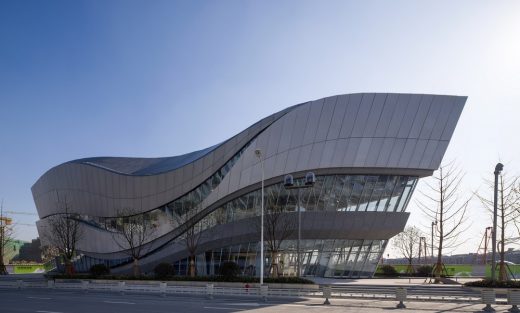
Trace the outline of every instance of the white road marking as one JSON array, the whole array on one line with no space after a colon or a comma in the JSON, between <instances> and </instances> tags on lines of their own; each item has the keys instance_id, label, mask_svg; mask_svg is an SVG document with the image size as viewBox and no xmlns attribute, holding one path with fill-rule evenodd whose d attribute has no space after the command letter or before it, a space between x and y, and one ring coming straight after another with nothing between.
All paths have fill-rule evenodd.
<instances>
[{"instance_id":1,"label":"white road marking","mask_svg":"<svg viewBox=\"0 0 520 313\"><path fill-rule=\"evenodd\" d=\"M137 304L132 302L119 301L103 301L104 303L119 304Z\"/></svg>"},{"instance_id":2,"label":"white road marking","mask_svg":"<svg viewBox=\"0 0 520 313\"><path fill-rule=\"evenodd\" d=\"M46 300L50 300L53 298L43 297L29 297L31 296L27 297L27 298L32 299L37 299Z\"/></svg>"},{"instance_id":3,"label":"white road marking","mask_svg":"<svg viewBox=\"0 0 520 313\"><path fill-rule=\"evenodd\" d=\"M204 309L214 309L229 310L236 310L243 311L243 309L231 308L227 307L229 308L223 307L211 307L207 306L209 307L204 307Z\"/></svg>"},{"instance_id":4,"label":"white road marking","mask_svg":"<svg viewBox=\"0 0 520 313\"><path fill-rule=\"evenodd\" d=\"M61 313L63 312L49 311L35 311L38 313Z\"/></svg>"},{"instance_id":5,"label":"white road marking","mask_svg":"<svg viewBox=\"0 0 520 313\"><path fill-rule=\"evenodd\" d=\"M254 306L256 307L261 305L258 303L228 303L225 305L241 306Z\"/></svg>"}]
</instances>

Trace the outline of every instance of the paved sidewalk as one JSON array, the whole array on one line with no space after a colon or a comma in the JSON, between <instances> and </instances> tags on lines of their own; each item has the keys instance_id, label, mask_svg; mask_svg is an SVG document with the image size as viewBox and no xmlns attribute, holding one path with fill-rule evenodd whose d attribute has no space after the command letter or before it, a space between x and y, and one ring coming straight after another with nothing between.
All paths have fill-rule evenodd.
<instances>
[{"instance_id":1,"label":"paved sidewalk","mask_svg":"<svg viewBox=\"0 0 520 313\"><path fill-rule=\"evenodd\" d=\"M392 285L396 286L431 285L443 285L441 284L430 284L429 279L421 278L377 278L355 279L341 279L325 278L316 277L312 278L307 278L318 284L345 285L343 284L354 285ZM458 278L455 280L461 284L472 281L480 280L480 278Z\"/></svg>"},{"instance_id":2,"label":"paved sidewalk","mask_svg":"<svg viewBox=\"0 0 520 313\"><path fill-rule=\"evenodd\" d=\"M324 306L321 301L317 301L317 299L313 299L293 304L285 304L278 306L279 310L283 307L283 312L295 312L306 311L313 308L312 312L386 312L390 311L401 312L421 312L425 313L434 312L481 312L485 305L480 303L474 304L467 303L425 302L405 302L406 309L396 309L397 301L367 300L347 300L331 299L331 306ZM511 306L505 305L492 305L496 312L507 312ZM247 311L250 312L280 312L281 310L277 311L267 307L262 309ZM295 308L295 310L285 310L285 308Z\"/></svg>"}]
</instances>

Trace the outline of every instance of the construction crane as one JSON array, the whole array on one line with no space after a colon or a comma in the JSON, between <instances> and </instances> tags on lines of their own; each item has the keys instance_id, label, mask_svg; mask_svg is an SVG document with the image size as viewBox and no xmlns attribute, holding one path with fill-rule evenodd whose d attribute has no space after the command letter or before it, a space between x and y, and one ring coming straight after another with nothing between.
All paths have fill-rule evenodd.
<instances>
[{"instance_id":1,"label":"construction crane","mask_svg":"<svg viewBox=\"0 0 520 313\"><path fill-rule=\"evenodd\" d=\"M12 218L11 218L4 216L4 214L9 215L24 215L37 216L37 214L33 212L25 212L13 211L9 211L3 210L0 217L0 220L2 220L6 223L3 225L22 226L29 226L33 227L37 226L35 224L23 223L17 223L19 222L13 223L13 222Z\"/></svg>"},{"instance_id":2,"label":"construction crane","mask_svg":"<svg viewBox=\"0 0 520 313\"><path fill-rule=\"evenodd\" d=\"M37 216L37 213L31 212L26 212L10 211L4 211L4 213L9 214L27 215Z\"/></svg>"},{"instance_id":3,"label":"construction crane","mask_svg":"<svg viewBox=\"0 0 520 313\"><path fill-rule=\"evenodd\" d=\"M488 248L490 245L490 241L492 236L493 228L494 227L485 227L485 232L482 239L476 254L477 261L476 259L476 264L480 264L486 265L487 263L487 256ZM481 263L479 261L479 255L482 255Z\"/></svg>"},{"instance_id":4,"label":"construction crane","mask_svg":"<svg viewBox=\"0 0 520 313\"><path fill-rule=\"evenodd\" d=\"M13 223L13 226L27 226L36 227L36 224L24 223Z\"/></svg>"},{"instance_id":5,"label":"construction crane","mask_svg":"<svg viewBox=\"0 0 520 313\"><path fill-rule=\"evenodd\" d=\"M12 219L10 218L5 217L1 216L0 217L0 225L1 227L9 225L13 224L12 223Z\"/></svg>"},{"instance_id":6,"label":"construction crane","mask_svg":"<svg viewBox=\"0 0 520 313\"><path fill-rule=\"evenodd\" d=\"M423 256L423 263L426 264L427 262L427 248L426 237L420 237L419 246L419 250L418 263L421 264L421 256Z\"/></svg>"}]
</instances>

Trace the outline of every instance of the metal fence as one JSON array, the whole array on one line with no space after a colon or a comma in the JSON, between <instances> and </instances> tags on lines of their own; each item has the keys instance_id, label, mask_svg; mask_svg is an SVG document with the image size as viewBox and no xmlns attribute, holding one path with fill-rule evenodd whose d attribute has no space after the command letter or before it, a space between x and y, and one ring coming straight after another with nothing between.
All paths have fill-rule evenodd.
<instances>
[{"instance_id":1,"label":"metal fence","mask_svg":"<svg viewBox=\"0 0 520 313\"><path fill-rule=\"evenodd\" d=\"M157 294L161 296L174 295L192 295L210 298L217 296L250 297L256 297L265 300L269 298L294 297L324 298L327 305L331 299L373 299L399 301L401 306L404 300L413 301L420 301L482 303L489 302L489 295L485 299L482 292L459 286L454 287L416 286L405 288L392 286L348 285L321 285L319 289L315 288L270 288L266 285L260 287L250 287L246 285L242 287L219 287L210 283L205 286L181 286L164 282L150 283L115 281L114 282L81 280L58 281L34 280L0 280L0 289L37 289L66 290L86 292L101 292ZM511 303L508 292L506 299L505 295L497 299L494 293L494 303ZM520 304L520 292L517 300Z\"/></svg>"}]
</instances>

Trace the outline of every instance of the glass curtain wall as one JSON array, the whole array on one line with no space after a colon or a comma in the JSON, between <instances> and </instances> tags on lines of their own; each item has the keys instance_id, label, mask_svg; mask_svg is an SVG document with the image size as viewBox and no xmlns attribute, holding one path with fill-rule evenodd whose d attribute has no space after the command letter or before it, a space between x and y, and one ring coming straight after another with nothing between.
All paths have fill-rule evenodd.
<instances>
[{"instance_id":1,"label":"glass curtain wall","mask_svg":"<svg viewBox=\"0 0 520 313\"><path fill-rule=\"evenodd\" d=\"M300 190L300 203L302 211L331 211L362 212L404 212L417 181L417 177L405 176L375 175L331 175L329 176L318 176L314 187ZM210 227L235 221L259 215L261 203L261 190L256 190L228 202L215 210L206 217L207 223ZM279 210L290 212L297 210L298 196L298 190L288 190L280 183L269 186L264 188L266 213L275 206ZM298 179L295 183L303 185L303 179Z\"/></svg>"},{"instance_id":2,"label":"glass curtain wall","mask_svg":"<svg viewBox=\"0 0 520 313\"><path fill-rule=\"evenodd\" d=\"M382 175L331 175L329 176L319 176L314 187L300 190L301 211L385 212L404 212L417 182L417 177ZM314 240L305 239L301 242L302 270L305 276L344 277L367 277L372 276L388 240L346 240L342 239ZM259 243L246 243L205 252L197 257L197 267L198 275L217 275L221 263L230 261L239 264L243 275L257 275L259 263ZM260 215L261 191L255 190L224 204L204 218L204 224L208 228ZM273 209L289 212L297 210L297 191L285 189L281 183L265 187L265 210L267 215ZM297 255L295 240L286 240L281 243L279 257L274 262L278 268L278 272L288 276L295 275ZM187 259L175 262L179 274L187 272ZM271 256L267 251L265 273L273 272ZM295 183L304 184L301 179Z\"/></svg>"},{"instance_id":3,"label":"glass curtain wall","mask_svg":"<svg viewBox=\"0 0 520 313\"><path fill-rule=\"evenodd\" d=\"M316 182L313 187L300 190L301 211L385 212L404 212L419 178L411 176L373 175L324 175L316 177ZM302 251L302 269L306 275L333 277L360 277L371 276L386 244L386 240L343 240L331 238L330 240L304 240ZM259 250L258 243L246 243L236 246L224 247L219 250L206 251L196 257L198 275L216 275L222 262L231 261L239 264L244 275L256 275L260 261L257 256ZM215 226L253 217L259 216L261 203L261 190L255 190L234 199L217 208L200 221L198 231L203 231ZM205 192L200 194L192 192L161 208L145 213L143 220L149 223L159 224L171 219L173 215L182 215L194 209L204 197ZM268 215L274 208L281 212L292 212L297 210L298 191L285 189L282 182L265 187L265 211ZM296 261L296 242L288 240L282 243L278 261L279 271L285 275L293 275ZM92 218L81 215L81 219L92 226L97 225L105 230L117 228L117 224L124 220L105 218ZM179 274L186 270L187 259L176 262ZM296 184L303 184L303 178L294 180ZM265 253L269 264L272 262L269 253ZM170 231L179 225L170 224ZM266 265L266 273L268 273L271 265Z\"/></svg>"},{"instance_id":4,"label":"glass curtain wall","mask_svg":"<svg viewBox=\"0 0 520 313\"><path fill-rule=\"evenodd\" d=\"M337 277L347 278L354 277L371 277L375 271L386 244L387 240L352 240L331 239L327 240L301 240L302 266L302 272L304 276ZM257 276L259 272L260 260L259 243L254 242L247 243L224 247L217 249L206 251L197 255L196 259L197 275L204 276L218 275L221 264L225 262L234 262L239 266L241 275L248 276ZM295 239L282 242L282 252L275 265L267 252L264 272L268 275L273 272L272 266L278 266L278 272L283 276L295 276L297 255ZM188 275L188 258L173 262L177 275Z\"/></svg>"}]
</instances>

